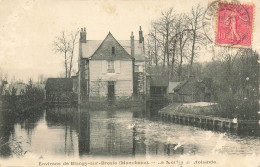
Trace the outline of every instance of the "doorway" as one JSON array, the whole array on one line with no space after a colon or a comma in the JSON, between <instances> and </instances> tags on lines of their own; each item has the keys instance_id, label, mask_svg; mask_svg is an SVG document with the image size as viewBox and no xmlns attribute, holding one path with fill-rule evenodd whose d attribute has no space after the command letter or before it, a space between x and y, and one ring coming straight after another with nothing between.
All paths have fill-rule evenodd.
<instances>
[{"instance_id":1,"label":"doorway","mask_svg":"<svg viewBox=\"0 0 260 167\"><path fill-rule=\"evenodd\" d=\"M114 81L109 81L108 84L108 100L109 104L112 104L114 102L115 98L115 85Z\"/></svg>"}]
</instances>

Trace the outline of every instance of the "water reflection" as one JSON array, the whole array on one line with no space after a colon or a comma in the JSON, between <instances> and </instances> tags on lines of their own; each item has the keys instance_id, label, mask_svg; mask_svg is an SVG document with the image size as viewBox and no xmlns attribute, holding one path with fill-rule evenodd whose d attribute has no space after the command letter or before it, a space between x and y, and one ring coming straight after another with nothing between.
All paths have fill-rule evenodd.
<instances>
[{"instance_id":1,"label":"water reflection","mask_svg":"<svg viewBox=\"0 0 260 167\"><path fill-rule=\"evenodd\" d=\"M47 135L53 139L52 141L47 140L46 144L50 147L49 150L48 154L44 154L42 155L49 155L49 154L54 155L79 156L78 155L78 130L79 122L77 110L74 109L76 108L47 108L45 114L46 114L44 118L43 119L43 124L44 122L46 126L47 124L47 129L48 133L52 133Z\"/></svg>"},{"instance_id":2,"label":"water reflection","mask_svg":"<svg viewBox=\"0 0 260 167\"><path fill-rule=\"evenodd\" d=\"M14 155L19 157L24 156L27 152L27 151L23 149L22 142L20 141L24 140L23 136L17 135L16 131L18 124L21 130L22 128L25 133L28 140L27 143L29 143L31 138L32 132L35 127L38 124L36 124L40 119L43 115L42 109L40 108L33 110L29 110L25 113L23 114L27 115L31 115L30 116L26 118L27 117L17 115L17 113L12 111L13 110L2 109L0 113L0 156L3 157L9 157ZM23 112L25 111L20 111Z\"/></svg>"},{"instance_id":3,"label":"water reflection","mask_svg":"<svg viewBox=\"0 0 260 167\"><path fill-rule=\"evenodd\" d=\"M81 112L80 107L78 110L79 115L78 118L78 124L79 122L78 129L78 140L79 154L80 156L84 155L88 155L90 151L90 117L89 112Z\"/></svg>"},{"instance_id":4,"label":"water reflection","mask_svg":"<svg viewBox=\"0 0 260 167\"><path fill-rule=\"evenodd\" d=\"M7 118L11 118L7 115L3 115L5 114L1 111L0 114L0 123L1 121L0 128L0 156L3 157L9 157L11 154L11 148L9 146L9 138L11 134L14 130L13 122L9 119ZM4 119L5 118L7 119Z\"/></svg>"},{"instance_id":5,"label":"water reflection","mask_svg":"<svg viewBox=\"0 0 260 167\"><path fill-rule=\"evenodd\" d=\"M52 156L67 156L78 157L101 156L115 156L136 157L153 155L176 156L184 154L191 155L197 154L201 155L213 153L244 154L260 154L260 142L259 138L240 138L237 136L231 136L220 133L204 130L194 127L184 126L151 121L140 118L134 118L132 112L126 110L118 111L88 111L87 109L73 108L48 108L36 114L31 118L18 122L11 122L1 116L0 137L1 135L0 146L0 157L7 157L23 155L35 155L39 157Z\"/></svg>"}]
</instances>

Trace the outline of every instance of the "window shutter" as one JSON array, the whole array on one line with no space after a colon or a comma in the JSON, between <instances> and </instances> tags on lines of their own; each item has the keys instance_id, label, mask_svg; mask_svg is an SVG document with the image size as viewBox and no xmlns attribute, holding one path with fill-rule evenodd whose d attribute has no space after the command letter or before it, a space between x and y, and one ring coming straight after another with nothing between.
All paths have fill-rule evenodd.
<instances>
[{"instance_id":1,"label":"window shutter","mask_svg":"<svg viewBox=\"0 0 260 167\"><path fill-rule=\"evenodd\" d=\"M102 72L104 75L107 71L107 69L108 69L106 60L103 60L102 63Z\"/></svg>"},{"instance_id":2,"label":"window shutter","mask_svg":"<svg viewBox=\"0 0 260 167\"><path fill-rule=\"evenodd\" d=\"M115 72L119 74L120 72L120 68L121 64L120 66L120 60L116 60L118 61L115 61Z\"/></svg>"}]
</instances>

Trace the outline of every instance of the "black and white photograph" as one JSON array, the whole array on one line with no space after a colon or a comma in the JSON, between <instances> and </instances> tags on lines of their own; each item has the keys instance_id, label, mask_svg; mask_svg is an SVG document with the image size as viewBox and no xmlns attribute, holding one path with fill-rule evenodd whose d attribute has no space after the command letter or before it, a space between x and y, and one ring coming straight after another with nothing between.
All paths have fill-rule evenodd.
<instances>
[{"instance_id":1,"label":"black and white photograph","mask_svg":"<svg viewBox=\"0 0 260 167\"><path fill-rule=\"evenodd\" d=\"M0 0L0 167L128 167L260 167L260 100L259 95L260 75L260 0L246 0L71 0Z\"/></svg>"}]
</instances>

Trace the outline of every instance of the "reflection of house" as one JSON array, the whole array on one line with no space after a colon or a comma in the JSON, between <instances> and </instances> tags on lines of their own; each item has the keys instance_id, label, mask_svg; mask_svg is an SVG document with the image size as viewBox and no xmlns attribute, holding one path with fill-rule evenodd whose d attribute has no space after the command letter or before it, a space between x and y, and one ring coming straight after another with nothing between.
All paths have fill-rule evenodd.
<instances>
[{"instance_id":1,"label":"reflection of house","mask_svg":"<svg viewBox=\"0 0 260 167\"><path fill-rule=\"evenodd\" d=\"M211 95L210 90L206 87L204 83L200 81L196 81L195 79L191 79L181 82L170 82L170 86L169 93L171 95L172 101L179 102L191 102L206 101L210 101Z\"/></svg>"},{"instance_id":2,"label":"reflection of house","mask_svg":"<svg viewBox=\"0 0 260 167\"><path fill-rule=\"evenodd\" d=\"M144 68L144 43L142 31L140 28L139 35L139 40L134 40L133 32L129 40L116 40L110 32L108 34L104 40L86 40L86 33L85 28L80 31L79 59L79 103L84 102L83 103L89 100L93 100L102 98L110 100L124 98L132 96L134 94L144 94L145 85Z\"/></svg>"},{"instance_id":3,"label":"reflection of house","mask_svg":"<svg viewBox=\"0 0 260 167\"><path fill-rule=\"evenodd\" d=\"M75 99L75 95L73 91L73 79L69 78L48 78L45 88L46 92L46 102L67 102L72 101Z\"/></svg>"}]
</instances>

